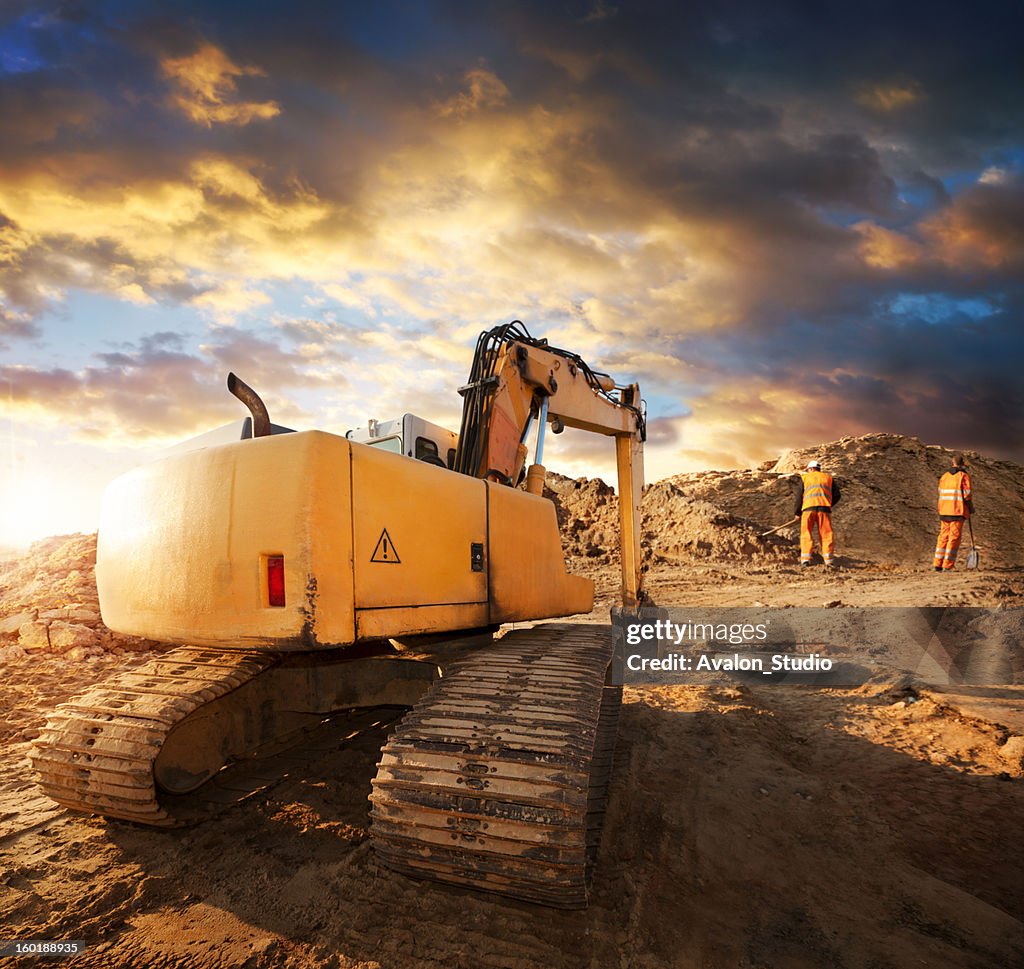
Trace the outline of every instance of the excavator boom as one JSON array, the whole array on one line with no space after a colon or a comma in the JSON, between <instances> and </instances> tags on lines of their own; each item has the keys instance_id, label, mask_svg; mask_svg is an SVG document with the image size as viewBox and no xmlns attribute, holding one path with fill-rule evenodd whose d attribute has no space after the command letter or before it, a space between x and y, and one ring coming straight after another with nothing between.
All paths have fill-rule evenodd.
<instances>
[{"instance_id":1,"label":"excavator boom","mask_svg":"<svg viewBox=\"0 0 1024 969\"><path fill-rule=\"evenodd\" d=\"M619 500L623 606L635 609L643 598L640 539L640 503L643 485L643 444L646 438L646 422L638 384L617 386L611 376L593 371L579 355L550 345L547 341L532 338L520 321L515 321L480 334L468 384L459 390L465 399L455 468L463 474L509 484L517 484L523 471L529 433L534 420L538 421L535 461L526 475L528 492L541 494L544 474L542 455L546 425L550 423L555 433L570 427L615 438Z\"/></svg>"}]
</instances>

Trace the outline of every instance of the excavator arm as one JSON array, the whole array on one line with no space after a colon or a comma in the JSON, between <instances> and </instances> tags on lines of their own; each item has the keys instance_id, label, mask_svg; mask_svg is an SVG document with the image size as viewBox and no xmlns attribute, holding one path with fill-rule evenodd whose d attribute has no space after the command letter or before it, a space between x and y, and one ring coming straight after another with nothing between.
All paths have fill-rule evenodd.
<instances>
[{"instance_id":1,"label":"excavator arm","mask_svg":"<svg viewBox=\"0 0 1024 969\"><path fill-rule=\"evenodd\" d=\"M527 442L533 422L538 421L535 459L526 474L527 492L541 494L545 471L542 463L545 428L549 423L556 434L568 426L615 438L620 515L622 586L623 606L634 609L643 598L640 541L640 502L643 485L643 444L647 432L638 384L617 386L611 376L593 371L580 356L531 337L519 320L484 332L478 341L469 383L460 390L464 404L455 471L512 486L520 482L528 451Z\"/></svg>"}]
</instances>

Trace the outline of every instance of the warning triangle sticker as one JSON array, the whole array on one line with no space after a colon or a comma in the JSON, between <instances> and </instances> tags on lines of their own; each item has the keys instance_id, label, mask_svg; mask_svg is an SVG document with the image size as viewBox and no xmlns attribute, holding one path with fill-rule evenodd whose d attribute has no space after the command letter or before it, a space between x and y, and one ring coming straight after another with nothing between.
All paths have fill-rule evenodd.
<instances>
[{"instance_id":1,"label":"warning triangle sticker","mask_svg":"<svg viewBox=\"0 0 1024 969\"><path fill-rule=\"evenodd\" d=\"M371 562L377 563L400 564L400 559L396 551L386 528L382 532L377 542L373 553L371 557Z\"/></svg>"}]
</instances>

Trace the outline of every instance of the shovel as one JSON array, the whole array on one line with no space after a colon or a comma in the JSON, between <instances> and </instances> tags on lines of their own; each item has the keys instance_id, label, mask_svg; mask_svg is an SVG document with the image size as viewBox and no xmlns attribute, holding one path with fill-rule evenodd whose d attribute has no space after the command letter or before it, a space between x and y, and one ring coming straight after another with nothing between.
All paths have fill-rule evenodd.
<instances>
[{"instance_id":1,"label":"shovel","mask_svg":"<svg viewBox=\"0 0 1024 969\"><path fill-rule=\"evenodd\" d=\"M973 570L979 568L980 558L979 551L975 544L973 532L973 526L969 517L968 522L971 539L971 547L966 560L966 569Z\"/></svg>"},{"instance_id":2,"label":"shovel","mask_svg":"<svg viewBox=\"0 0 1024 969\"><path fill-rule=\"evenodd\" d=\"M777 532L786 527L800 521L800 516L795 516L795 517L781 525L761 534L761 537L766 537Z\"/></svg>"}]
</instances>

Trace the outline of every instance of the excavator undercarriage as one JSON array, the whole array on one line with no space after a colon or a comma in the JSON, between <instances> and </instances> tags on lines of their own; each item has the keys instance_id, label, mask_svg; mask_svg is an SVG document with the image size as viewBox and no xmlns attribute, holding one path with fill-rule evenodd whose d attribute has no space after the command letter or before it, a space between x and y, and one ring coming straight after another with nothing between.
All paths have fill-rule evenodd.
<instances>
[{"instance_id":1,"label":"excavator undercarriage","mask_svg":"<svg viewBox=\"0 0 1024 969\"><path fill-rule=\"evenodd\" d=\"M195 824L268 787L314 750L332 716L356 707L386 719L381 707L411 707L385 745L371 796L371 833L379 855L389 867L413 876L474 887L558 907L585 906L603 813L621 689L606 685L611 640L604 626L548 624L509 632L492 647L472 649L437 678L437 668L423 661L383 657L313 664L305 657L180 647L59 707L48 721L33 758L43 792L71 809L163 828ZM338 732L326 735L336 747Z\"/></svg>"},{"instance_id":2,"label":"excavator undercarriage","mask_svg":"<svg viewBox=\"0 0 1024 969\"><path fill-rule=\"evenodd\" d=\"M603 818L622 688L607 684L612 642L606 626L581 625L542 625L509 634L484 653L456 664L401 722L384 748L372 795L372 830L378 854L394 869L410 875L484 889L556 907L585 907Z\"/></svg>"}]
</instances>

